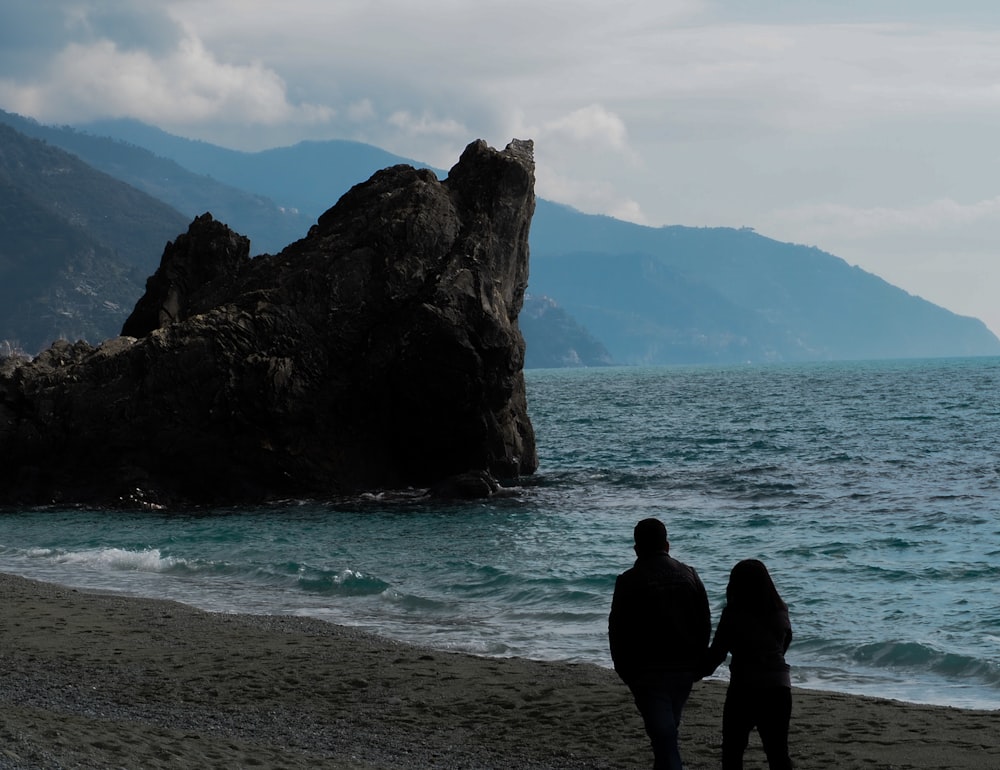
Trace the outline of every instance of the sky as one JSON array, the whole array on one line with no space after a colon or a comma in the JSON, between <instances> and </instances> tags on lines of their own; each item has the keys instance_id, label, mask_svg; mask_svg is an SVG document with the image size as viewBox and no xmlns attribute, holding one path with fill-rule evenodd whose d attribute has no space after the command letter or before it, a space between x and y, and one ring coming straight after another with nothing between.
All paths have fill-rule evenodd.
<instances>
[{"instance_id":1,"label":"sky","mask_svg":"<svg viewBox=\"0 0 1000 770\"><path fill-rule=\"evenodd\" d=\"M0 0L0 108L47 123L74 124L102 118L131 117L183 136L247 151L283 146L307 139L353 139L441 168L450 168L468 143L480 137L499 149L516 137L535 141L536 193L544 199L650 226L672 225L750 227L769 238L818 247L956 313L979 318L1000 336L1000 2L985 0L638 0L627 3L590 0L244 0Z\"/></svg>"}]
</instances>

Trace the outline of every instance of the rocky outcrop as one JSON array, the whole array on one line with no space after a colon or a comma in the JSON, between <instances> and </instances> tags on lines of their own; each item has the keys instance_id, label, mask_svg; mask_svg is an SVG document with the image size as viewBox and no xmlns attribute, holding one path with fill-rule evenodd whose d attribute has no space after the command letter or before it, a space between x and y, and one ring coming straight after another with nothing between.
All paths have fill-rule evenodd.
<instances>
[{"instance_id":1,"label":"rocky outcrop","mask_svg":"<svg viewBox=\"0 0 1000 770\"><path fill-rule=\"evenodd\" d=\"M58 343L33 360L8 358L0 366L0 503L48 502L181 504L334 496L365 490L432 486L474 470L502 480L532 473L538 466L533 432L527 413L523 375L524 342L517 324L528 276L528 232L535 204L532 145L515 139L503 152L473 142L443 182L430 171L396 165L348 191L302 239L277 254L250 259L248 241L205 214L166 248L160 265L119 337L100 345Z\"/></svg>"}]
</instances>

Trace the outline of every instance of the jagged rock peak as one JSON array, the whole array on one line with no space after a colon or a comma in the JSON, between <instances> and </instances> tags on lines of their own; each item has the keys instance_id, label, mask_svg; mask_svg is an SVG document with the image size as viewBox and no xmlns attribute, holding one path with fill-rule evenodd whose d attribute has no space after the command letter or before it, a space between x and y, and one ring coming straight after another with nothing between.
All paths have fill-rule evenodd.
<instances>
[{"instance_id":1,"label":"jagged rock peak","mask_svg":"<svg viewBox=\"0 0 1000 770\"><path fill-rule=\"evenodd\" d=\"M473 141L443 181L429 171L394 165L353 188L322 216L306 237L276 254L249 259L246 239L205 214L169 245L118 341L95 348L85 345L0 367L0 502L99 502L219 503L296 496L320 497L368 490L432 485L473 472L505 480L534 472L538 461L523 388L524 341L517 323L528 275L528 233L535 204L532 142L515 140L501 152Z\"/></svg>"}]
</instances>

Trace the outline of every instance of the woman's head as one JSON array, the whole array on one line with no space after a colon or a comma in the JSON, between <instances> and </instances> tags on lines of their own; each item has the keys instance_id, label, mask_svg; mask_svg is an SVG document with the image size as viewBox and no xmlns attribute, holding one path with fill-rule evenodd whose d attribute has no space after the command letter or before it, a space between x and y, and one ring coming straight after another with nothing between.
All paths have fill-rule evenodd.
<instances>
[{"instance_id":1,"label":"woman's head","mask_svg":"<svg viewBox=\"0 0 1000 770\"><path fill-rule=\"evenodd\" d=\"M757 609L784 609L785 605L778 592L764 563L756 559L748 559L738 562L732 569L726 591L727 603L734 607L745 607Z\"/></svg>"}]
</instances>

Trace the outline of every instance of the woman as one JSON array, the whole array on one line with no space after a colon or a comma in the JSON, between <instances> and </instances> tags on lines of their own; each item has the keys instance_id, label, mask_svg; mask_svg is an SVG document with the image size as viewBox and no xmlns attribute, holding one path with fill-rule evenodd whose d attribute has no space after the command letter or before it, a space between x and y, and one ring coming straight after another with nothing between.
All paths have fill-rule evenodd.
<instances>
[{"instance_id":1,"label":"woman","mask_svg":"<svg viewBox=\"0 0 1000 770\"><path fill-rule=\"evenodd\" d=\"M731 572L726 592L727 603L723 611L712 643L708 651L704 675L710 675L731 652L730 681L723 712L723 770L739 770L743 765L743 756L752 728L758 730L771 770L787 770L792 767L788 751L788 736L791 711L791 689L789 667L783 657L793 637L787 607L777 591L765 565L755 558L738 562Z\"/></svg>"}]
</instances>

